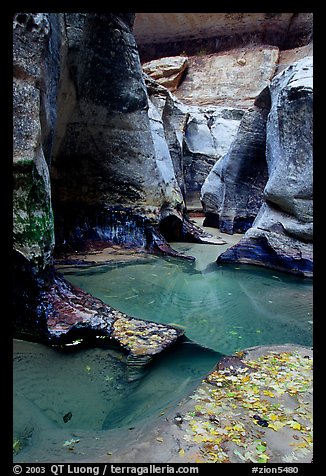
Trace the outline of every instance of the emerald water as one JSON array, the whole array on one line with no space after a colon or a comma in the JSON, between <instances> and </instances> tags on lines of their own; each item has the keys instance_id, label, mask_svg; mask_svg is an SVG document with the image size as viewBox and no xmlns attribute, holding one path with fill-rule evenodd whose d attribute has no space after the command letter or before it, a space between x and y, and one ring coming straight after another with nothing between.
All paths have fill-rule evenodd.
<instances>
[{"instance_id":1,"label":"emerald water","mask_svg":"<svg viewBox=\"0 0 326 476\"><path fill-rule=\"evenodd\" d=\"M196 257L196 261L192 262L149 255L130 261L111 262L105 265L64 269L64 275L69 281L121 311L133 316L167 324L174 324L182 327L187 337L198 344L224 354L230 354L237 350L252 346L291 343L312 346L312 285L309 281L253 266L217 266L215 260L221 246L183 243L173 243L174 248Z\"/></svg>"},{"instance_id":2,"label":"emerald water","mask_svg":"<svg viewBox=\"0 0 326 476\"><path fill-rule=\"evenodd\" d=\"M16 415L16 421L24 419L23 412L42 415L42 421L46 420L56 427L68 429L76 428L98 430L129 426L149 414L162 412L171 404L181 399L187 391L197 385L208 369L212 369L220 357L217 353L203 349L195 344L186 341L154 361L151 366L143 370L141 379L130 381L128 367L125 354L112 349L98 348L81 349L72 351L59 351L40 344L15 340L14 345L14 380ZM64 415L72 416L64 421Z\"/></svg>"},{"instance_id":3,"label":"emerald water","mask_svg":"<svg viewBox=\"0 0 326 476\"><path fill-rule=\"evenodd\" d=\"M83 348L61 351L39 344L15 340L14 345L14 438L19 441L19 450L13 459L18 462L48 461L52 462L77 461L93 457L118 438L126 438L126 430L130 436L134 429L154 418L161 418L184 397L189 395L207 373L211 371L223 355L251 346L289 343L312 346L312 285L311 281L256 267L245 266L215 265L216 256L227 246L174 243L173 248L196 257L194 262L143 254L121 257L101 265L66 267L59 269L69 281L123 312L136 317L181 326L185 331L186 339L155 358L151 364L145 367L138 380L131 380L125 353L109 348ZM78 437L80 441L74 451L69 451L64 442Z\"/></svg>"}]
</instances>

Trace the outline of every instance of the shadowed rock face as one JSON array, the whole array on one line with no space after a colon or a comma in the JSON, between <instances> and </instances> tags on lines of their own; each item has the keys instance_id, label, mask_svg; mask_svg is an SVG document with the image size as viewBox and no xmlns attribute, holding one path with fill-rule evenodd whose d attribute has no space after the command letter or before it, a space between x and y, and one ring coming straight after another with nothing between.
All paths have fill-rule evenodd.
<instances>
[{"instance_id":1,"label":"shadowed rock face","mask_svg":"<svg viewBox=\"0 0 326 476\"><path fill-rule=\"evenodd\" d=\"M312 124L313 112L312 57L307 57L291 65L276 76L270 85L271 97L271 110L269 114L266 129L266 156L268 168L268 179L264 192L264 202L252 226L239 243L225 252L218 258L219 262L237 262L257 264L286 271L303 276L312 276L313 270L312 230L313 226L313 199L312 188L313 152L312 145L313 139Z\"/></svg>"},{"instance_id":2,"label":"shadowed rock face","mask_svg":"<svg viewBox=\"0 0 326 476\"><path fill-rule=\"evenodd\" d=\"M36 339L47 339L46 317L40 306L40 294L53 279L52 265L54 242L54 230L49 167L56 113L56 99L60 67L61 19L58 15L35 13L21 13L14 16L13 29L13 63L14 68L13 91L13 186L13 260L14 280L13 293L14 329L18 334Z\"/></svg>"},{"instance_id":3,"label":"shadowed rock face","mask_svg":"<svg viewBox=\"0 0 326 476\"><path fill-rule=\"evenodd\" d=\"M275 45L284 48L291 48L305 44L312 40L312 13L239 13L231 12L229 13L136 13L134 32L142 61L148 61L152 59L167 56L178 55L184 52L188 55L195 55L199 53L214 53L232 48L245 46L249 44Z\"/></svg>"},{"instance_id":4,"label":"shadowed rock face","mask_svg":"<svg viewBox=\"0 0 326 476\"><path fill-rule=\"evenodd\" d=\"M96 210L114 206L141 207L146 215L146 210L159 212L162 207L182 211L183 199L176 179L170 154L165 141L163 129L153 106L149 103L135 41L131 31L132 19L114 14L89 14L82 18L82 34L73 34L74 29L79 31L80 17L72 17L70 13L66 76L62 76L61 91L70 90L70 113L68 117L63 114L57 126L60 131L52 166L54 208L60 209L61 221L69 222L68 214L77 213L84 217L83 207L95 216ZM67 108L64 101L59 106L59 113Z\"/></svg>"},{"instance_id":5,"label":"shadowed rock face","mask_svg":"<svg viewBox=\"0 0 326 476\"><path fill-rule=\"evenodd\" d=\"M153 145L147 112L148 106L146 89L143 82L136 45L129 26L120 18L113 14L92 14L85 17L79 42L75 39L74 47L71 51L68 44L68 55L67 59L69 70L68 79L63 78L62 89L69 80L75 93L71 99L71 112L65 123L59 121L58 129L64 129L64 139L56 144L57 149L53 162L54 199L59 202L80 201L88 203L145 203L146 199L159 202L159 191L149 190L149 184L145 183L149 175L159 176L155 166ZM65 102L60 107L65 110Z\"/></svg>"},{"instance_id":6,"label":"shadowed rock face","mask_svg":"<svg viewBox=\"0 0 326 476\"><path fill-rule=\"evenodd\" d=\"M265 155L266 137L266 121L270 106L270 95L267 87L256 99L254 107L249 109L244 114L236 136L227 154L215 164L205 181L201 190L201 198L205 215L204 225L218 227L223 232L232 234L245 232L252 224L259 210L263 200L263 190L267 180L267 167Z\"/></svg>"},{"instance_id":7,"label":"shadowed rock face","mask_svg":"<svg viewBox=\"0 0 326 476\"><path fill-rule=\"evenodd\" d=\"M51 148L54 123L56 118L55 99L57 90L59 66L60 30L59 19L51 14L26 14L15 14L13 26L13 69L14 73L13 84L13 163L14 179L13 202L13 245L14 249L29 260L33 262L36 267L41 270L51 263L54 240L53 217L51 202L51 195L49 169L49 152ZM50 41L50 31L54 32Z\"/></svg>"},{"instance_id":8,"label":"shadowed rock face","mask_svg":"<svg viewBox=\"0 0 326 476\"><path fill-rule=\"evenodd\" d=\"M71 240L72 245L85 239L103 239L138 246L150 244L163 252L170 251L158 229L160 209L164 208L165 216L179 208L177 215L181 221L182 196L175 178L171 158L163 140L162 127L155 117L155 110L148 114L148 98L142 75L136 46L131 30L133 14L76 14L75 23L63 14L22 14L14 16L14 281L14 327L16 336L47 342L59 341L73 325L91 334L103 333L110 338L118 316L113 309L79 290L75 290L53 269L54 225L51 194L53 195L56 229L56 240ZM173 330L158 351L174 342L180 334ZM68 39L71 45L67 44L65 25L69 26ZM123 209L126 202L129 206L129 214ZM121 345L129 349L127 343L118 340ZM104 319L103 325L98 326L98 319ZM153 350L150 344L145 353ZM153 332L162 332L161 327Z\"/></svg>"},{"instance_id":9,"label":"shadowed rock face","mask_svg":"<svg viewBox=\"0 0 326 476\"><path fill-rule=\"evenodd\" d=\"M62 296L53 300L59 305L57 309L42 304L56 292L56 277L52 266L55 235L57 246L67 242L73 245L84 240L107 240L134 246L147 246L165 253L172 253L164 238L200 241L199 232L183 219L186 192L197 193L201 182L213 162L228 146L242 116L242 110L218 107L198 109L179 103L168 94L148 95L141 70L137 47L132 32L134 14L63 14L19 13L14 16L14 84L13 95L14 117L14 213L13 232L15 283L14 299L15 325L23 333L49 339L47 321L54 312L62 312ZM275 78L271 86L272 106L267 125L267 163L269 180L264 191L265 201L252 228L238 247L219 259L256 263L309 275L312 265L311 125L312 89L307 82L311 65L299 62L300 67L289 68ZM260 158L265 138L266 106L256 103L255 107L246 113L238 137L223 162L220 187L216 194L224 200L224 207L215 209L226 231L245 230L252 222L254 214L247 210L258 210L265 178L266 164L257 160L249 185L244 183L245 167L230 159L236 155ZM224 178L232 180L237 185L226 190ZM291 22L299 31L302 26L297 15ZM206 192L207 211L212 205L211 196ZM241 61L239 68L244 69L247 65ZM223 117L232 112L236 117ZM223 136L226 125L231 128Z\"/></svg>"}]
</instances>

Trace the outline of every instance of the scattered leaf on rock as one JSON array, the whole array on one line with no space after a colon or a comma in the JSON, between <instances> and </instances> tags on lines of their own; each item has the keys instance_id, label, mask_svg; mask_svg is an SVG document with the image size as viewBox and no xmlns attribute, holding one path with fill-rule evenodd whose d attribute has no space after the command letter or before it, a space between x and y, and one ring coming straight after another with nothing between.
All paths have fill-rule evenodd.
<instances>
[{"instance_id":1,"label":"scattered leaf on rock","mask_svg":"<svg viewBox=\"0 0 326 476\"><path fill-rule=\"evenodd\" d=\"M259 358L245 361L245 365L229 366L221 366L206 378L191 397L194 401L194 409L184 415L185 427L184 441L198 445L204 462L244 462L265 463L270 462L271 454L267 443L262 439L263 435L269 436L269 432L277 432L289 427L300 438L292 443L293 453L284 457L289 462L295 462L312 449L312 414L304 399L305 394L312 391L312 358L306 358L298 352L269 352ZM280 398L285 394L296 403L295 409L285 406L285 399ZM237 353L238 358L244 354Z\"/></svg>"}]
</instances>

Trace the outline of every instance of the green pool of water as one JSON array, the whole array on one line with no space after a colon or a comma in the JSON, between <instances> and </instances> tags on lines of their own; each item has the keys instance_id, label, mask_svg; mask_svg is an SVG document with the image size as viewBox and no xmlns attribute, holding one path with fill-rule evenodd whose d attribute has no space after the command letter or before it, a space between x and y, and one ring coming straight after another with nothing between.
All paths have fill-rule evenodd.
<instances>
[{"instance_id":1,"label":"green pool of water","mask_svg":"<svg viewBox=\"0 0 326 476\"><path fill-rule=\"evenodd\" d=\"M253 266L219 266L214 262L221 249L218 245L180 244L173 244L178 250L197 257L195 262L182 261L174 258L163 258L151 255L131 261L112 262L104 265L61 270L69 281L94 295L114 307L132 316L168 324L175 324L183 328L187 337L198 344L224 354L230 354L238 350L253 346L289 343L312 346L312 313L313 301L311 281Z\"/></svg>"},{"instance_id":2,"label":"green pool of water","mask_svg":"<svg viewBox=\"0 0 326 476\"><path fill-rule=\"evenodd\" d=\"M109 348L85 348L61 351L39 344L14 340L14 437L22 447L13 460L19 462L48 461L52 462L77 461L100 451L98 443L105 441L108 448L113 437L121 438L121 432L129 432L153 418L165 418L165 413L191 392L224 355L250 346L290 343L312 346L312 285L310 281L263 269L245 266L216 266L216 256L227 246L220 246L178 243L173 245L177 250L197 257L194 262L142 254L103 265L60 269L69 281L103 300L115 308L134 316L154 321L182 326L185 330L186 339L160 355L145 367L137 380L130 379L130 368L123 353ZM64 442L80 437L84 450L69 451Z\"/></svg>"},{"instance_id":3,"label":"green pool of water","mask_svg":"<svg viewBox=\"0 0 326 476\"><path fill-rule=\"evenodd\" d=\"M17 434L28 433L28 427L33 428L36 420L41 425L68 430L75 429L102 430L133 425L146 417L164 412L170 405L175 404L196 387L204 375L213 368L221 357L218 353L205 349L191 342L184 342L165 353L142 370L139 380L129 380L130 369L127 363L125 354L108 348L92 348L69 351L60 351L40 344L14 340L14 427Z\"/></svg>"}]
</instances>

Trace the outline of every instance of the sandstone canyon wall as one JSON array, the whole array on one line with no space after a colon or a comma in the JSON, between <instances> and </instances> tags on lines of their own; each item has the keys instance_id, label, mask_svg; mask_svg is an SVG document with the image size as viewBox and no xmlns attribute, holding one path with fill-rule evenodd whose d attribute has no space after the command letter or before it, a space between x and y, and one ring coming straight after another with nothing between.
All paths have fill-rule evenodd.
<instances>
[{"instance_id":1,"label":"sandstone canyon wall","mask_svg":"<svg viewBox=\"0 0 326 476\"><path fill-rule=\"evenodd\" d=\"M84 17L81 34L79 19L75 14L68 15L69 27L66 58L66 72L61 84L62 91L69 91L69 117L65 112L67 105L65 100L60 102L59 115L65 119L57 124L60 133L52 163L53 200L57 219L56 227L58 244L75 240L83 241L88 238L113 239L119 242L134 242L142 245L146 244L145 230L141 224L145 216L158 215L164 205L164 210L183 212L183 199L175 175L170 154L152 108L150 108L135 41L131 32L134 15L119 16L111 14L89 14ZM123 225L128 226L125 220L129 220L129 234L124 232ZM115 217L119 217L120 230L114 223ZM129 209L128 214L118 212L122 209ZM77 30L80 35L72 34Z\"/></svg>"},{"instance_id":2,"label":"sandstone canyon wall","mask_svg":"<svg viewBox=\"0 0 326 476\"><path fill-rule=\"evenodd\" d=\"M172 252L164 238L200 241L200 234L187 219L187 210L201 210L201 197L208 219L229 233L248 230L240 245L221 256L220 261L237 261L268 266L303 275L312 274L312 152L312 107L311 60L300 59L312 56L310 14L178 14L17 13L14 17L13 32L14 88L13 93L14 123L14 180L13 201L14 303L15 325L19 335L50 339L49 321L58 329L70 329L60 324L59 314L68 316L64 303L68 302L82 321L81 311L86 308L89 316L104 316L103 326L110 330L115 319L111 309L89 297L79 307L80 296L54 271L53 250L82 246L87 241L100 240ZM175 71L175 61L169 67L169 83L156 81L150 68L142 72L141 62L181 54L181 71Z\"/></svg>"},{"instance_id":3,"label":"sandstone canyon wall","mask_svg":"<svg viewBox=\"0 0 326 476\"><path fill-rule=\"evenodd\" d=\"M60 51L61 25L60 18L51 14L29 14L21 13L14 16L13 31L13 59L14 63L13 98L13 179L13 248L14 284L13 288L14 300L14 325L24 335L32 334L38 336L46 332L46 323L40 307L39 297L45 286L52 268L54 243L55 243L50 176L50 154L56 117L56 98L60 68Z\"/></svg>"},{"instance_id":4,"label":"sandstone canyon wall","mask_svg":"<svg viewBox=\"0 0 326 476\"><path fill-rule=\"evenodd\" d=\"M129 245L146 246L155 245L172 252L159 231L159 219L173 214L182 223L183 199L176 179L170 154L159 122L149 104L136 46L131 30L134 14L78 14L15 14L13 27L14 35L14 191L13 249L14 257L14 328L17 336L51 342L71 331L77 333L87 328L92 332L115 336L122 346L119 332L124 332L125 326L118 332L114 325L118 317L131 322L128 318L89 295L73 288L55 270L53 264L54 247L82 245L86 240L102 240ZM172 329L170 344L181 333Z\"/></svg>"},{"instance_id":5,"label":"sandstone canyon wall","mask_svg":"<svg viewBox=\"0 0 326 476\"><path fill-rule=\"evenodd\" d=\"M205 215L204 224L217 227L225 233L247 233L242 241L219 257L219 262L241 262L265 266L304 276L312 276L312 54L312 13L290 14L200 14L187 17L180 14L140 14L135 23L135 32L145 70L173 93L174 113L177 118L183 112L183 137L178 157L183 167L185 200L188 210L200 210L202 204ZM164 64L176 64L176 58L157 58L173 52L180 55L180 61L188 66L176 84L168 81L178 77L175 69L172 76ZM224 130L216 128L220 116L237 118L232 129L230 120L224 122ZM279 82L277 77L289 77L295 72L299 79ZM226 149L218 150L222 141Z\"/></svg>"},{"instance_id":6,"label":"sandstone canyon wall","mask_svg":"<svg viewBox=\"0 0 326 476\"><path fill-rule=\"evenodd\" d=\"M146 61L166 56L175 56L184 51L189 55L208 54L254 44L274 45L283 50L295 48L309 43L312 38L312 13L242 13L230 12L228 13L137 13L134 28L134 32L142 61Z\"/></svg>"},{"instance_id":7,"label":"sandstone canyon wall","mask_svg":"<svg viewBox=\"0 0 326 476\"><path fill-rule=\"evenodd\" d=\"M266 156L268 171L268 179L263 192L263 203L252 226L237 245L228 250L219 257L219 262L237 262L257 264L305 276L312 276L313 272L313 126L313 95L312 72L313 66L312 57L310 56L292 64L277 75L270 84L271 106L266 125Z\"/></svg>"}]
</instances>

